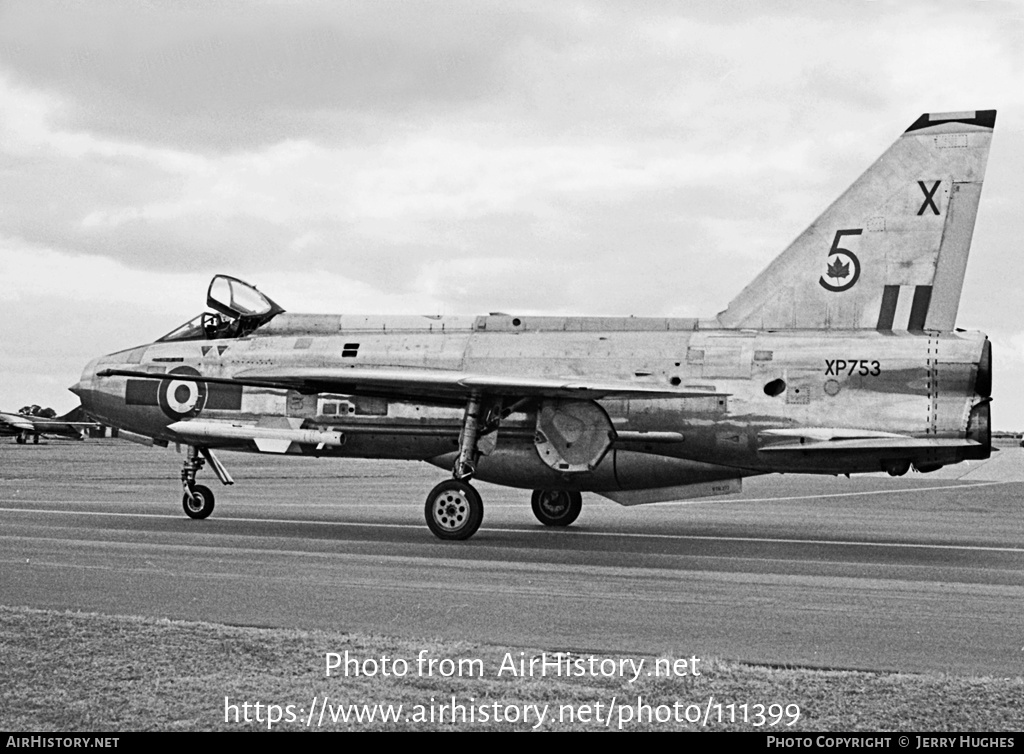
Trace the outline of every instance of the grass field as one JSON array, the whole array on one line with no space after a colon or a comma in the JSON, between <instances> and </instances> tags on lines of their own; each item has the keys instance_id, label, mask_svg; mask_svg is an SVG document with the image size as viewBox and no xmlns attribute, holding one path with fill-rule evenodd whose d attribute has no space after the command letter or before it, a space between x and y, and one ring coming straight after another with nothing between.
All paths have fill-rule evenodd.
<instances>
[{"instance_id":1,"label":"grass field","mask_svg":"<svg viewBox=\"0 0 1024 754\"><path fill-rule=\"evenodd\" d=\"M668 677L647 676L658 657L580 657L582 664L569 666L575 677L513 675L507 663L542 656L539 648L508 649L462 643L396 640L380 636L253 628L0 606L0 729L11 731L199 731L253 729L454 730L603 730L756 730L785 734L807 731L1019 731L1024 729L1024 678L978 678L756 667L706 658L662 658L658 670L672 669ZM343 661L346 654L360 663L360 676L350 663L348 678L339 667L326 676L327 660ZM393 719L380 720L386 710Z\"/></svg>"}]
</instances>

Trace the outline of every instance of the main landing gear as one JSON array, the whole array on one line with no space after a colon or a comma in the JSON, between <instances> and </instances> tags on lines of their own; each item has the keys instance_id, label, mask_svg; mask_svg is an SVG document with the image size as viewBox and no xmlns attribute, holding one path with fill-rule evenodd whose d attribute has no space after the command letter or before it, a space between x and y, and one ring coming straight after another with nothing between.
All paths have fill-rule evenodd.
<instances>
[{"instance_id":1,"label":"main landing gear","mask_svg":"<svg viewBox=\"0 0 1024 754\"><path fill-rule=\"evenodd\" d=\"M469 482L475 474L481 452L478 447L480 437L497 429L499 422L521 404L501 410L500 404L493 405L486 412L482 410L481 396L476 392L470 396L466 408L459 443L459 451L452 473L453 478L437 484L426 497L425 516L428 526L435 536L444 540L466 540L474 535L482 523L483 507L481 496ZM532 497L532 506L535 515L542 524L554 527L564 527L574 523L582 510L582 497L580 492L572 490L535 490Z\"/></svg>"},{"instance_id":2,"label":"main landing gear","mask_svg":"<svg viewBox=\"0 0 1024 754\"><path fill-rule=\"evenodd\" d=\"M436 485L427 496L425 506L425 516L428 527L438 538L446 540L464 540L473 536L480 526L483 518L483 504L480 495L468 482L475 473L480 454L478 445L481 429L481 397L479 393L472 393L465 411L462 431L459 442L459 452L452 471L453 478Z\"/></svg>"},{"instance_id":3,"label":"main landing gear","mask_svg":"<svg viewBox=\"0 0 1024 754\"><path fill-rule=\"evenodd\" d=\"M537 519L546 526L559 527L566 527L573 523L580 514L582 506L582 497L580 492L571 490L534 490L532 497L532 509Z\"/></svg>"},{"instance_id":4,"label":"main landing gear","mask_svg":"<svg viewBox=\"0 0 1024 754\"><path fill-rule=\"evenodd\" d=\"M193 519L205 519L213 512L215 501L214 493L207 486L194 483L196 474L209 461L215 473L223 484L230 485L234 483L230 475L224 467L208 448L202 447L188 446L186 457L182 467L181 476L183 488L182 506L187 516Z\"/></svg>"}]
</instances>

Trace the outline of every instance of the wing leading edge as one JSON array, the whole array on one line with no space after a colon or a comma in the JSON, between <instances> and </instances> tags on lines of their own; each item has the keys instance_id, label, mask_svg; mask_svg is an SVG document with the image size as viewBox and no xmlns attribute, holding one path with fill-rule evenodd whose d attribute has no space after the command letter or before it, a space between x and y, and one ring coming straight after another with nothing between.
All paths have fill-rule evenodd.
<instances>
[{"instance_id":1,"label":"wing leading edge","mask_svg":"<svg viewBox=\"0 0 1024 754\"><path fill-rule=\"evenodd\" d=\"M246 370L232 377L197 377L203 382L301 391L305 393L335 393L392 397L432 399L436 401L462 403L473 393L504 397L571 398L590 400L615 397L679 398L727 396L705 387L673 387L651 383L615 381L591 381L574 377L558 378L541 378L484 374L445 370L353 367L337 368L315 368L277 368ZM149 379L169 379L167 374L120 369L106 369L97 373L98 377L120 376Z\"/></svg>"}]
</instances>

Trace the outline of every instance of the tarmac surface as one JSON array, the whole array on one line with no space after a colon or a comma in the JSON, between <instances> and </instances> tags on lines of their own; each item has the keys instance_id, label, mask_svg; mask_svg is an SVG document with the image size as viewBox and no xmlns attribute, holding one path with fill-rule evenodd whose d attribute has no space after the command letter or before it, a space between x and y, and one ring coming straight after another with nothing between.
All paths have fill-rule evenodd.
<instances>
[{"instance_id":1,"label":"tarmac surface","mask_svg":"<svg viewBox=\"0 0 1024 754\"><path fill-rule=\"evenodd\" d=\"M1024 675L1024 449L1007 447L988 460L896 479L874 474L853 479L775 476L746 480L741 496L628 508L588 493L578 523L562 531L541 526L530 511L529 492L478 484L486 508L482 529L469 542L442 542L431 535L423 519L423 498L446 473L425 464L221 454L237 485L223 488L208 471L199 478L217 494L216 511L203 522L184 517L178 476L182 457L168 450L106 440L79 442L48 440L37 446L0 443L0 604L272 627L317 628L430 640L434 638L555 651L692 655L777 665L1008 677Z\"/></svg>"}]
</instances>

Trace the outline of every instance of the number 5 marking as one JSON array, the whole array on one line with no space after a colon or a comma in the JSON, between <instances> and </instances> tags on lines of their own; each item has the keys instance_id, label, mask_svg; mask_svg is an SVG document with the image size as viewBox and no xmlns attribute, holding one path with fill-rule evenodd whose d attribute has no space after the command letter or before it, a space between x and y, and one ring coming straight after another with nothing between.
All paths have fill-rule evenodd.
<instances>
[{"instance_id":1,"label":"number 5 marking","mask_svg":"<svg viewBox=\"0 0 1024 754\"><path fill-rule=\"evenodd\" d=\"M862 234L863 229L845 229L836 231L832 246L828 253L828 259L836 258L832 265L840 265L838 257L844 256L849 259L853 266L853 272L849 281L839 285L833 285L827 282L824 275L818 279L820 284L824 289L833 292L843 292L853 287L859 279L861 268L859 260L853 252L839 246L842 236L854 236ZM846 277L845 274L839 277ZM846 264L841 266L845 268Z\"/></svg>"}]
</instances>

